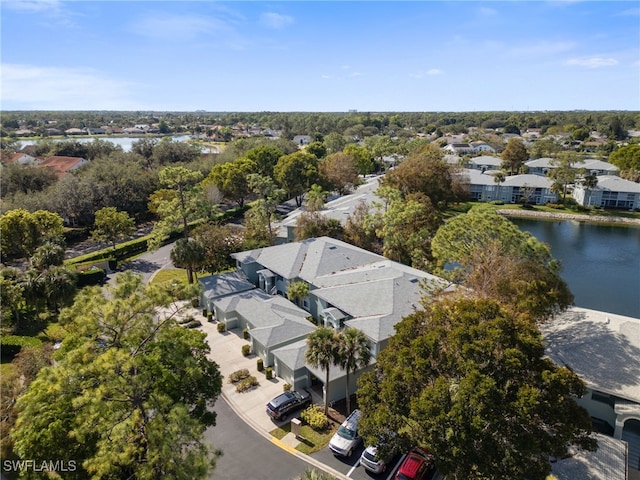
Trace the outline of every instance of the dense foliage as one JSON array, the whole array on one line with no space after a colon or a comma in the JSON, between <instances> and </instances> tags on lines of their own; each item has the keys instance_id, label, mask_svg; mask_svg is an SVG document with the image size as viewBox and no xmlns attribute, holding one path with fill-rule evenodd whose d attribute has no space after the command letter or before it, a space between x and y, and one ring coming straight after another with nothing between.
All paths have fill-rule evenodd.
<instances>
[{"instance_id":1,"label":"dense foliage","mask_svg":"<svg viewBox=\"0 0 640 480\"><path fill-rule=\"evenodd\" d=\"M216 455L203 442L203 429L215 424L215 414L210 409L220 392L222 379L216 364L207 358L209 351L202 332L177 326L175 319L180 307L173 302L177 299L191 297L195 292L168 285L163 287L142 285L140 278L130 274L119 274L116 284L104 291L98 287L87 288L81 292L72 307L62 312L60 320L69 332L55 358L56 364L42 369L16 405L19 414L13 434L15 452L23 459L46 460L53 458L77 462L78 471L65 473L65 478L204 478L215 462Z\"/></svg>"},{"instance_id":2,"label":"dense foliage","mask_svg":"<svg viewBox=\"0 0 640 480\"><path fill-rule=\"evenodd\" d=\"M517 478L544 479L550 471L549 456L562 457L572 444L591 449L595 449L595 440L590 438L591 424L588 413L576 404L574 398L583 395L585 385L571 370L556 365L545 356L542 338L535 324L504 309L495 300L453 299L434 304L403 319L396 327L397 333L378 356L375 371L363 374L359 383L359 404L363 414L360 427L368 442L375 442L389 431L398 432L384 448L424 445L433 453L440 472L457 479L492 479Z\"/></svg>"}]
</instances>

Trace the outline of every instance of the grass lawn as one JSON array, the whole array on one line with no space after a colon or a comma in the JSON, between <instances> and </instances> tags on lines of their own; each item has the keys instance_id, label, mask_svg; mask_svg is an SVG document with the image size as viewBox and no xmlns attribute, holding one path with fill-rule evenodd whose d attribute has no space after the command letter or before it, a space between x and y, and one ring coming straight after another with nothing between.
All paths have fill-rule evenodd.
<instances>
[{"instance_id":1,"label":"grass lawn","mask_svg":"<svg viewBox=\"0 0 640 480\"><path fill-rule=\"evenodd\" d=\"M340 424L331 421L330 426L326 431L318 432L312 429L307 425L302 425L301 436L305 439L295 448L299 451L307 455L321 450L326 447ZM271 431L270 434L276 438L281 439L291 430L291 423L287 421L287 423Z\"/></svg>"},{"instance_id":2,"label":"grass lawn","mask_svg":"<svg viewBox=\"0 0 640 480\"><path fill-rule=\"evenodd\" d=\"M160 270L155 274L151 283L159 284L174 281L178 281L183 283L187 283L187 271L184 269L173 268L173 269L166 268ZM210 275L207 273L200 273L199 275L194 271L194 281L198 279Z\"/></svg>"},{"instance_id":3,"label":"grass lawn","mask_svg":"<svg viewBox=\"0 0 640 480\"><path fill-rule=\"evenodd\" d=\"M632 218L640 219L640 212L632 212L625 210L610 210L590 208L588 211L580 211L569 208L553 208L543 205L534 205L532 211L572 215L582 215L586 217L594 216ZM462 202L452 206L444 214L445 218L449 218L465 212L474 207L479 206L483 208L494 210L522 210L521 204L507 204L499 205L486 202Z\"/></svg>"},{"instance_id":4,"label":"grass lawn","mask_svg":"<svg viewBox=\"0 0 640 480\"><path fill-rule=\"evenodd\" d=\"M2 362L4 363L0 363L0 377L5 378L6 378L14 373L16 368L12 363L8 362Z\"/></svg>"}]
</instances>

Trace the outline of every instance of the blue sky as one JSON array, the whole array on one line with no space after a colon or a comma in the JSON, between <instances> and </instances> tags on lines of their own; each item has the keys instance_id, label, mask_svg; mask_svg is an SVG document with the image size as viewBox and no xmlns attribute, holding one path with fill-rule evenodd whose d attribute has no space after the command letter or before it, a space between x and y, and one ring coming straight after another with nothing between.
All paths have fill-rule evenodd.
<instances>
[{"instance_id":1,"label":"blue sky","mask_svg":"<svg viewBox=\"0 0 640 480\"><path fill-rule=\"evenodd\" d=\"M640 110L640 7L637 1L419 1L403 2L361 1L352 2L264 1L102 1L1 0L1 110L316 111L416 111L551 110Z\"/></svg>"}]
</instances>

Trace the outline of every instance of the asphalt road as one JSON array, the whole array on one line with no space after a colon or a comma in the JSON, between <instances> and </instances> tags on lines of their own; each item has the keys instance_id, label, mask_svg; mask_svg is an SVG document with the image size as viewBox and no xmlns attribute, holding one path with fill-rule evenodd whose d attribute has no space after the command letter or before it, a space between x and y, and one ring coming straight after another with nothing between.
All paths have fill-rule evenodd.
<instances>
[{"instance_id":1,"label":"asphalt road","mask_svg":"<svg viewBox=\"0 0 640 480\"><path fill-rule=\"evenodd\" d=\"M223 456L218 459L216 467L209 478L217 480L290 480L301 476L309 465L303 460L283 450L257 433L236 415L223 399L219 399L214 406L217 416L216 426L209 429L204 433L206 442L223 451Z\"/></svg>"}]
</instances>

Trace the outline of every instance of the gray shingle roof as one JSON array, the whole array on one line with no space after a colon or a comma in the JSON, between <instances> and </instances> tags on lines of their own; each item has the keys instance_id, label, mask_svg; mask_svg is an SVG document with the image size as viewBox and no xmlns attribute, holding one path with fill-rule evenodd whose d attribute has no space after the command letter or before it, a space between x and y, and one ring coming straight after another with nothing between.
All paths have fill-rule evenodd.
<instances>
[{"instance_id":1,"label":"gray shingle roof","mask_svg":"<svg viewBox=\"0 0 640 480\"><path fill-rule=\"evenodd\" d=\"M597 177L598 181L596 189L602 190L606 190L614 192L636 193L640 193L640 184L611 175L601 175Z\"/></svg>"},{"instance_id":2,"label":"gray shingle roof","mask_svg":"<svg viewBox=\"0 0 640 480\"><path fill-rule=\"evenodd\" d=\"M246 291L255 288L253 284L247 280L245 276L240 271L236 271L227 273L200 278L198 281L204 288L204 295L206 298L213 299L236 293Z\"/></svg>"},{"instance_id":3,"label":"gray shingle roof","mask_svg":"<svg viewBox=\"0 0 640 480\"><path fill-rule=\"evenodd\" d=\"M273 355L286 365L293 370L295 370L306 367L305 355L307 348L306 339L272 350Z\"/></svg>"},{"instance_id":4,"label":"gray shingle roof","mask_svg":"<svg viewBox=\"0 0 640 480\"><path fill-rule=\"evenodd\" d=\"M560 460L552 464L552 473L560 480L625 480L626 478L627 463L626 446L624 442L601 434L592 434L598 442L598 449L594 452L575 452L574 455L566 459Z\"/></svg>"},{"instance_id":5,"label":"gray shingle roof","mask_svg":"<svg viewBox=\"0 0 640 480\"><path fill-rule=\"evenodd\" d=\"M253 324L253 328L267 327L280 324L287 319L295 321L306 322L306 317L310 314L279 295L269 295L259 289L255 289L247 292L240 293L214 300L214 305L226 312L236 312Z\"/></svg>"},{"instance_id":6,"label":"gray shingle roof","mask_svg":"<svg viewBox=\"0 0 640 480\"><path fill-rule=\"evenodd\" d=\"M546 346L546 354L558 364L569 366L585 381L590 388L628 400L640 403L640 319L639 319L574 307L541 326Z\"/></svg>"},{"instance_id":7,"label":"gray shingle roof","mask_svg":"<svg viewBox=\"0 0 640 480\"><path fill-rule=\"evenodd\" d=\"M307 321L302 321L289 319L285 319L282 323L275 325L252 329L250 332L251 337L267 348L278 346L297 339L304 338L316 329L314 325Z\"/></svg>"},{"instance_id":8,"label":"gray shingle roof","mask_svg":"<svg viewBox=\"0 0 640 480\"><path fill-rule=\"evenodd\" d=\"M316 277L348 269L378 261L384 257L358 248L346 243L327 237L315 238L300 242L290 243L234 254L233 257L244 263L255 262L287 279L301 278L310 282Z\"/></svg>"}]
</instances>

